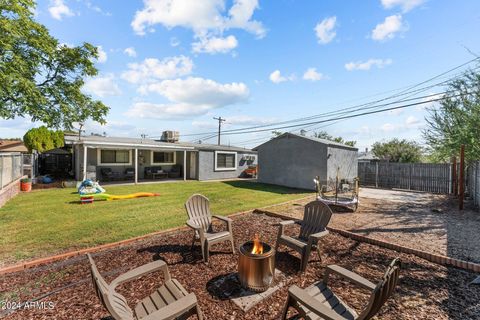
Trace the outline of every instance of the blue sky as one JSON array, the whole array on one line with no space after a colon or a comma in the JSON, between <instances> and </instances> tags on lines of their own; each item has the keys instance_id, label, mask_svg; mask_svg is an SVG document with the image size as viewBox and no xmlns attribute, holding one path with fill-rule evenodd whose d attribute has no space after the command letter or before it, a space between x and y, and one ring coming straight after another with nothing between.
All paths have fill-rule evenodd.
<instances>
[{"instance_id":1,"label":"blue sky","mask_svg":"<svg viewBox=\"0 0 480 320\"><path fill-rule=\"evenodd\" d=\"M479 54L480 2L476 0L453 1L427 0L316 1L277 0L273 1L251 0L146 0L142 1L94 0L38 0L36 18L50 29L52 34L67 45L78 45L85 41L100 47L101 56L96 63L100 75L94 79L88 79L84 90L111 107L105 127L89 121L85 132L106 133L110 136L140 137L142 133L152 137L160 135L163 130L177 130L184 134L215 131L217 124L211 117L221 116L226 119L225 130L294 119L332 111L386 96L389 91L420 82L473 58L466 48ZM420 142L426 112L424 108L413 107L394 112L389 112L341 121L319 129L356 141L359 148L369 147L373 142L394 137L413 139ZM252 147L269 138L269 132L224 136L222 143ZM0 136L5 137L22 136L32 125L27 118L0 122ZM203 136L184 136L186 142ZM433 88L424 94L439 92L442 88ZM310 134L319 126L307 127ZM217 138L203 141L215 143Z\"/></svg>"}]
</instances>

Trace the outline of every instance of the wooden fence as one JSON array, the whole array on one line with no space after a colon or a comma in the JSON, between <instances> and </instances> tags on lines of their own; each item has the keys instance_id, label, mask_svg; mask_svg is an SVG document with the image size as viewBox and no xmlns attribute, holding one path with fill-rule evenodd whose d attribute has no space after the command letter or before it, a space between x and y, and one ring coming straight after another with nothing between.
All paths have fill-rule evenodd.
<instances>
[{"instance_id":1,"label":"wooden fence","mask_svg":"<svg viewBox=\"0 0 480 320\"><path fill-rule=\"evenodd\" d=\"M469 195L473 200L474 204L477 208L480 207L480 161L476 161L471 164L468 168L468 191Z\"/></svg>"},{"instance_id":2,"label":"wooden fence","mask_svg":"<svg viewBox=\"0 0 480 320\"><path fill-rule=\"evenodd\" d=\"M443 164L417 163L400 163L378 162L373 163L361 162L358 165L358 176L360 180L360 185L365 186L381 188L393 188L422 191L447 194L452 192L452 178L451 165L447 163Z\"/></svg>"}]
</instances>

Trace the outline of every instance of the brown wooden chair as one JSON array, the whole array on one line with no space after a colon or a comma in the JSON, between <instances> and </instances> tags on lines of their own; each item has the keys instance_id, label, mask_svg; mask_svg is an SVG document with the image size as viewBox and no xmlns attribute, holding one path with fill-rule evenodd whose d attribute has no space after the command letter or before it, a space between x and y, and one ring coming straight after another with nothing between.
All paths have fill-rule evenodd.
<instances>
[{"instance_id":1,"label":"brown wooden chair","mask_svg":"<svg viewBox=\"0 0 480 320\"><path fill-rule=\"evenodd\" d=\"M198 194L194 194L186 202L185 206L189 219L185 224L194 230L192 245L192 249L195 242L198 238L201 244L203 260L208 263L209 255L209 249L214 244L226 241L230 241L232 246L232 252L235 252L232 228L232 221L230 218L211 214L209 204L209 200L205 196ZM224 231L214 232L212 224L212 217L223 221L226 225L226 230Z\"/></svg>"},{"instance_id":2,"label":"brown wooden chair","mask_svg":"<svg viewBox=\"0 0 480 320\"><path fill-rule=\"evenodd\" d=\"M336 265L331 265L327 267L323 281L317 282L303 290L295 285L289 288L289 294L282 319L286 319L287 312L289 307L293 307L298 312L300 317L306 319L318 319L341 320L349 319L362 320L370 319L377 314L380 309L392 294L398 282L400 269L400 261L398 258L393 260L383 276L377 285L371 282L357 274ZM334 273L347 280L348 280L361 287L372 291L368 304L359 315L351 308L347 305L328 288L328 281L331 273Z\"/></svg>"},{"instance_id":3,"label":"brown wooden chair","mask_svg":"<svg viewBox=\"0 0 480 320\"><path fill-rule=\"evenodd\" d=\"M202 320L203 316L197 302L195 294L187 292L177 280L171 278L165 261L158 260L131 270L121 275L115 279L108 285L98 270L90 254L87 254L90 264L93 283L96 293L102 304L109 312L115 320L152 320L175 319L181 317L187 317L193 314L197 314L198 319ZM139 302L135 307L135 311L131 310L125 298L114 290L115 288L122 283L136 279L146 274L161 270L164 274L164 284L148 297Z\"/></svg>"},{"instance_id":4,"label":"brown wooden chair","mask_svg":"<svg viewBox=\"0 0 480 320\"><path fill-rule=\"evenodd\" d=\"M301 254L301 264L300 269L302 272L306 270L306 268L310 254L312 248L316 248L320 259L321 259L321 255L318 243L319 239L329 233L326 227L331 219L332 213L331 209L323 202L317 200L309 203L305 206L303 220L297 223L301 225L299 237L293 237L284 234L285 226L296 223L292 220L285 221L281 221L276 243L276 252L280 244L281 245L285 245L298 252Z\"/></svg>"}]
</instances>

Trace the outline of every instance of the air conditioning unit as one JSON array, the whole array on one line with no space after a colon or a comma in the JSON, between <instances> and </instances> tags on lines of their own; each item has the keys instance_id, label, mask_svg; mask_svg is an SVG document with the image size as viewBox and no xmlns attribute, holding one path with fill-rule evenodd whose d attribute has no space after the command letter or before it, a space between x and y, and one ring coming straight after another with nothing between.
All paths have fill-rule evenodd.
<instances>
[{"instance_id":1,"label":"air conditioning unit","mask_svg":"<svg viewBox=\"0 0 480 320\"><path fill-rule=\"evenodd\" d=\"M179 131L165 131L162 133L161 140L161 141L165 142L169 142L174 143L179 141Z\"/></svg>"}]
</instances>

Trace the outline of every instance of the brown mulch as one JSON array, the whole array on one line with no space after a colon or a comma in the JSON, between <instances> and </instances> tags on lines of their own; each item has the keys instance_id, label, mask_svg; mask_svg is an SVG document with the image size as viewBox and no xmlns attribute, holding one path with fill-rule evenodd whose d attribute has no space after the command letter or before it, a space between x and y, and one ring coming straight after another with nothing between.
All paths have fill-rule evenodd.
<instances>
[{"instance_id":1,"label":"brown mulch","mask_svg":"<svg viewBox=\"0 0 480 320\"><path fill-rule=\"evenodd\" d=\"M192 253L190 249L191 231L178 231L173 233L157 236L118 249L101 252L94 255L98 268L109 281L125 271L157 259L165 260L173 277L177 278L187 290L196 294L206 319L278 319L286 299L288 286L296 284L303 287L321 279L326 264L338 264L356 272L375 283L382 275L386 267L393 258L399 256L403 263L400 283L394 295L380 310L377 319L480 319L480 287L468 285L477 275L459 269L442 267L419 258L351 240L332 233L321 241L323 252L321 263L316 253L312 255L307 271L303 274L297 272L299 260L282 246L277 254L277 267L287 275L286 285L245 313L211 286L220 278L236 272L238 255L229 253L229 243L215 245L209 265L202 263L199 247ZM29 308L6 315L5 319L100 319L109 316L95 295L90 279L88 262L83 256L61 262L0 277L0 300L13 301L29 301L50 293L39 302L52 302L55 308L43 310ZM264 242L274 244L280 219L254 214L247 214L234 218L234 235L237 245L253 238L255 233L260 234ZM119 290L133 306L140 299L151 293L162 281L158 272L121 286ZM334 290L350 305L359 311L366 302L367 293L335 277L331 283ZM289 232L297 232L295 226Z\"/></svg>"},{"instance_id":2,"label":"brown mulch","mask_svg":"<svg viewBox=\"0 0 480 320\"><path fill-rule=\"evenodd\" d=\"M374 198L362 196L362 190L360 194L360 204L356 212L351 212L337 208L333 208L334 214L329 225L335 228L342 229L362 235L429 252L471 262L480 263L480 212L471 209L467 201L466 210L458 211L458 200L451 196L406 192L368 189L368 194L378 192L379 196ZM303 206L315 197L283 205L275 206L268 209L269 211L301 219L303 215Z\"/></svg>"}]
</instances>

